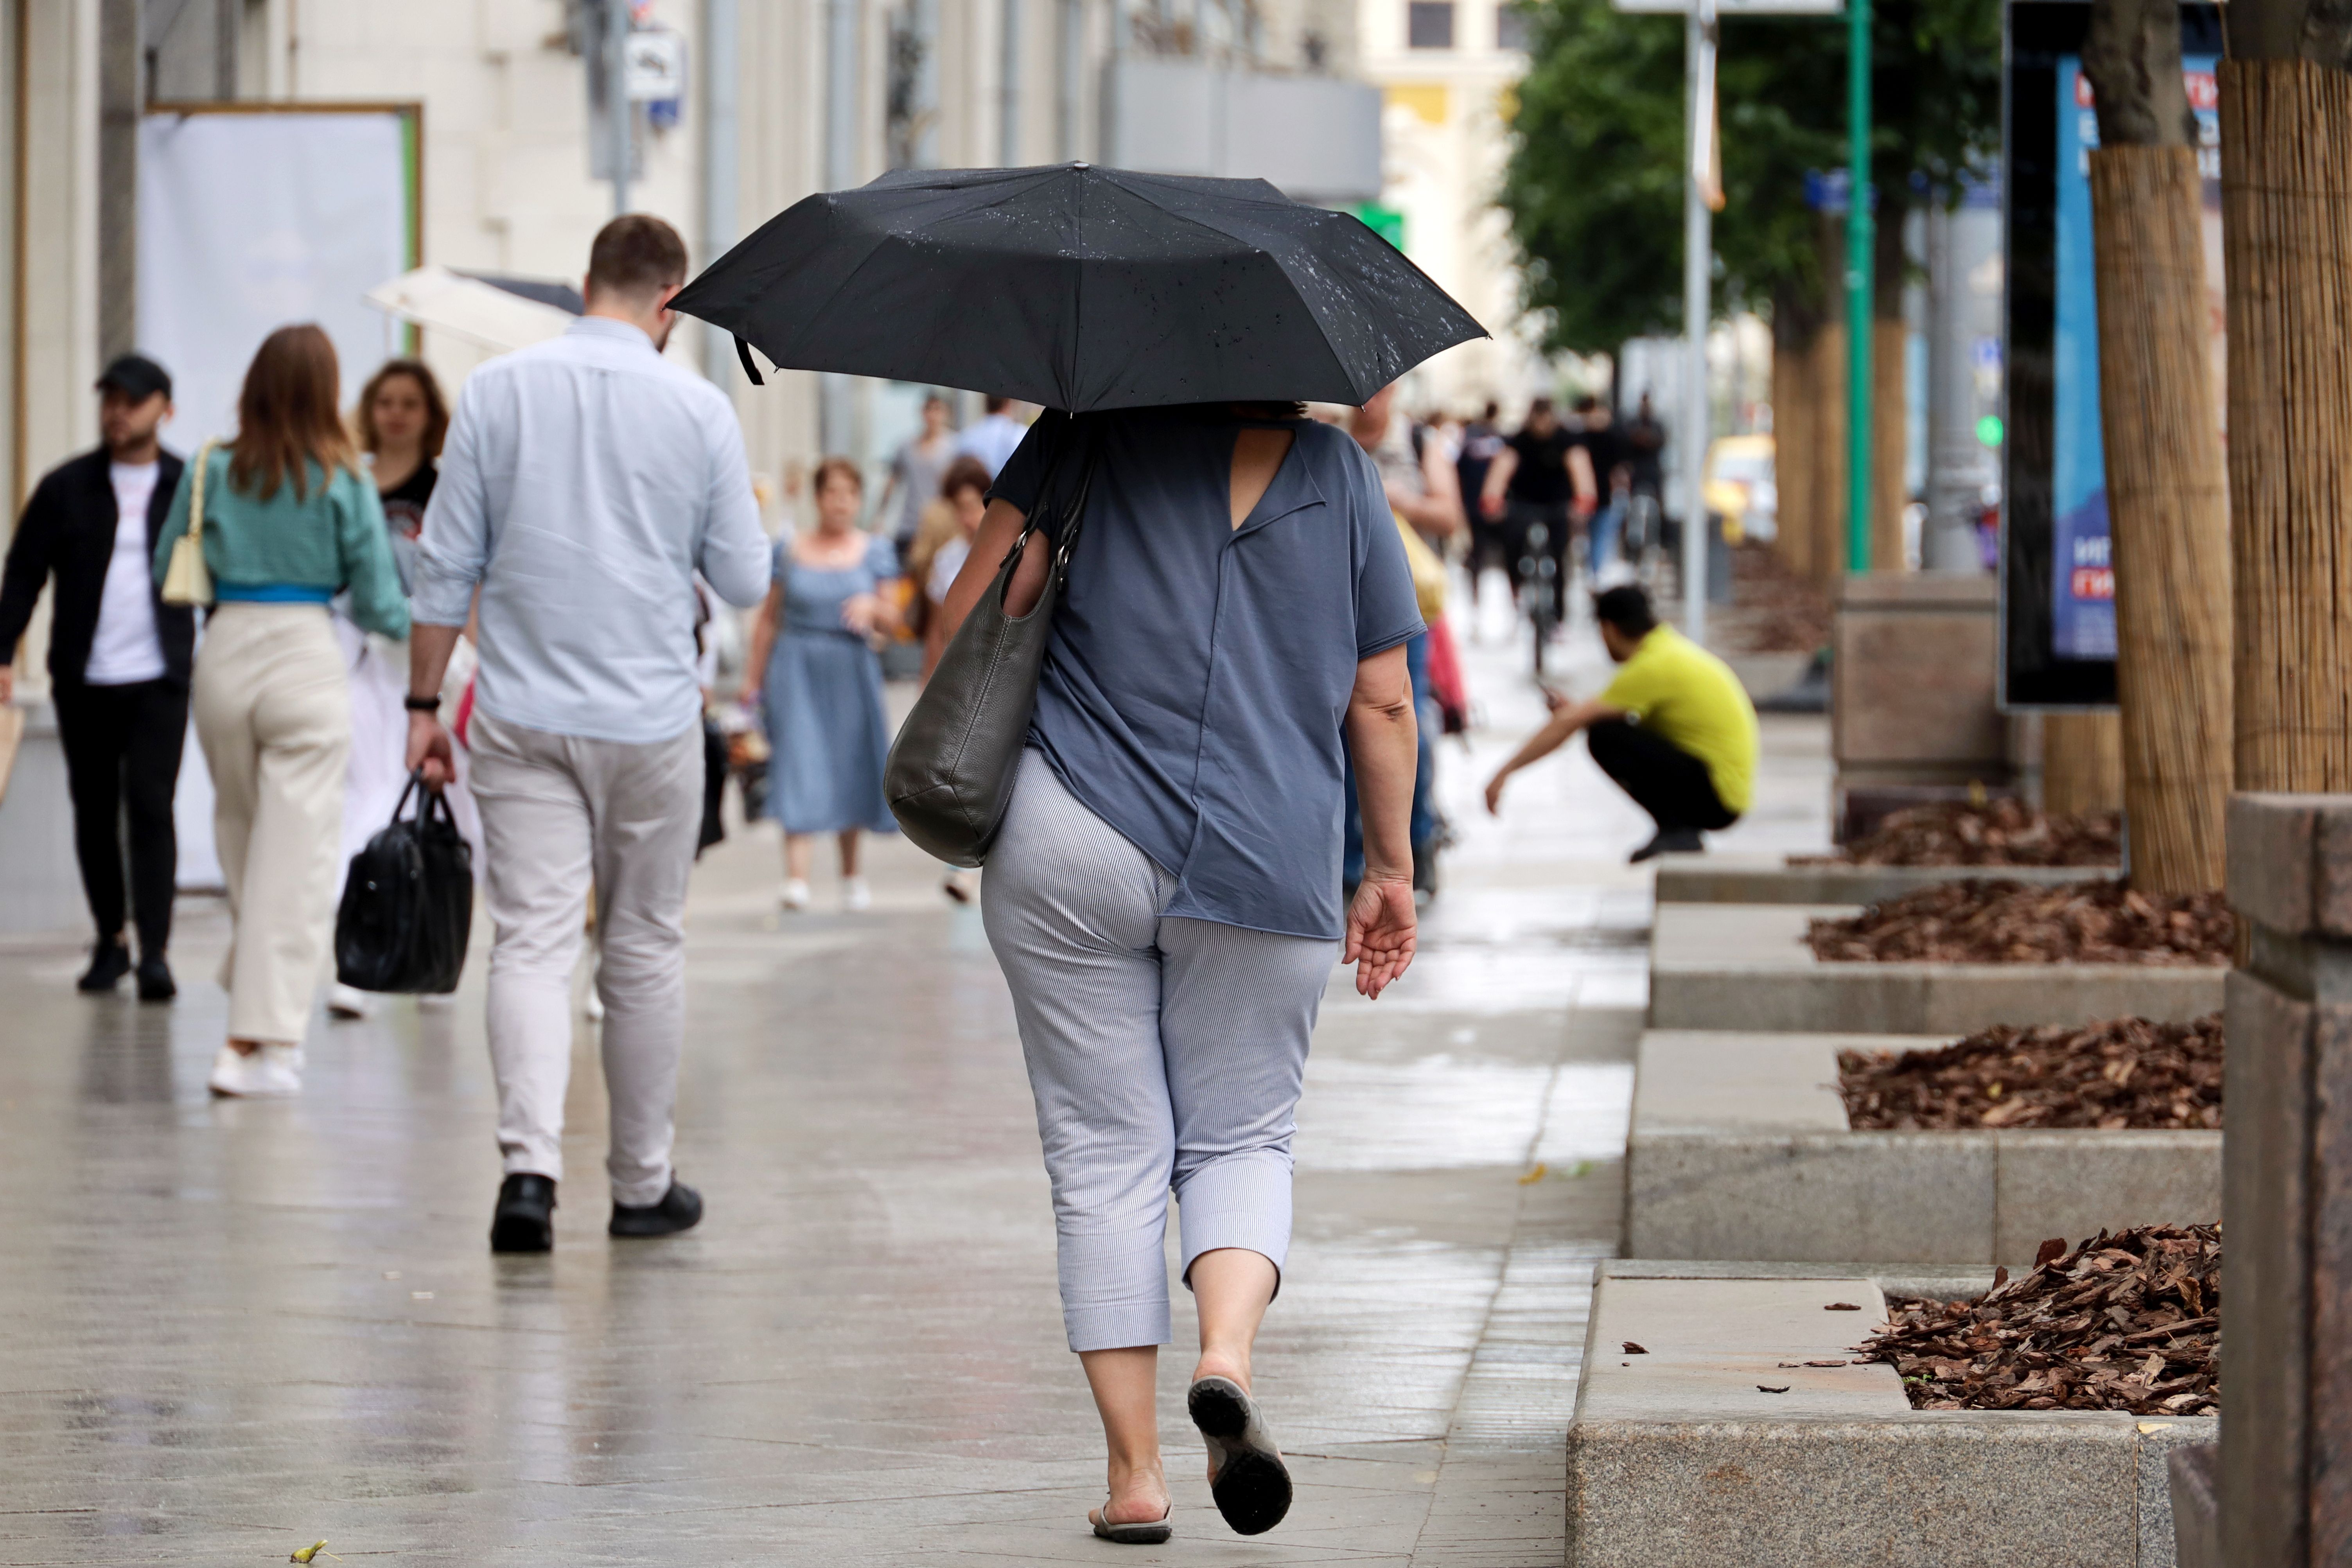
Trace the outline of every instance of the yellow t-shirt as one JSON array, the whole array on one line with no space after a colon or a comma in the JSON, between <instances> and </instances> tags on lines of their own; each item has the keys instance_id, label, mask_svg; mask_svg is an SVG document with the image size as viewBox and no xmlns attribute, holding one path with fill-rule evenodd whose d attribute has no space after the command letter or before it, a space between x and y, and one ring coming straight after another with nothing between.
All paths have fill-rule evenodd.
<instances>
[{"instance_id":1,"label":"yellow t-shirt","mask_svg":"<svg viewBox=\"0 0 2352 1568\"><path fill-rule=\"evenodd\" d=\"M1736 675L1722 660L1663 624L1646 634L1599 700L1637 718L1643 728L1703 762L1723 806L1736 814L1745 813L1751 804L1759 742L1758 722L1753 706Z\"/></svg>"}]
</instances>

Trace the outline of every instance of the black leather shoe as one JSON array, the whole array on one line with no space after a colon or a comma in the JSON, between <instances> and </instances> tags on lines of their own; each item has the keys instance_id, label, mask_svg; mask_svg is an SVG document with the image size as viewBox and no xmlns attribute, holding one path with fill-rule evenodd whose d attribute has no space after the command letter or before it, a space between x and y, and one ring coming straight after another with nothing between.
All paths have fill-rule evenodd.
<instances>
[{"instance_id":1,"label":"black leather shoe","mask_svg":"<svg viewBox=\"0 0 2352 1568\"><path fill-rule=\"evenodd\" d=\"M128 947L120 938L110 941L102 940L94 945L90 964L78 981L78 989L85 993L111 993L132 967Z\"/></svg>"},{"instance_id":2,"label":"black leather shoe","mask_svg":"<svg viewBox=\"0 0 2352 1568\"><path fill-rule=\"evenodd\" d=\"M136 970L138 997L143 1002L161 1002L173 1000L176 995L176 984L166 961L159 954L143 955Z\"/></svg>"},{"instance_id":3,"label":"black leather shoe","mask_svg":"<svg viewBox=\"0 0 2352 1568\"><path fill-rule=\"evenodd\" d=\"M1696 829L1681 828L1661 832L1630 857L1630 863L1638 864L1665 853L1696 853L1704 851L1705 846L1702 835Z\"/></svg>"},{"instance_id":4,"label":"black leather shoe","mask_svg":"<svg viewBox=\"0 0 2352 1568\"><path fill-rule=\"evenodd\" d=\"M507 1175L502 1183L490 1233L490 1243L493 1253L544 1253L552 1250L551 1212L556 1205L556 1183L551 1178L537 1173L519 1173Z\"/></svg>"},{"instance_id":5,"label":"black leather shoe","mask_svg":"<svg viewBox=\"0 0 2352 1568\"><path fill-rule=\"evenodd\" d=\"M696 1190L675 1180L660 1202L650 1205L626 1205L614 1202L608 1234L616 1237L656 1237L682 1232L696 1226L703 1216L703 1202Z\"/></svg>"}]
</instances>

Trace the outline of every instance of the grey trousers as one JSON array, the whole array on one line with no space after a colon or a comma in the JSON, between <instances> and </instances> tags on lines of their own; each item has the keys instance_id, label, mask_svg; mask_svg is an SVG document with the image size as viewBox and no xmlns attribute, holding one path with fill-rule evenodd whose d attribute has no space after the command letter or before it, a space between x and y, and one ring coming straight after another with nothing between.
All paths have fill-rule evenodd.
<instances>
[{"instance_id":1,"label":"grey trousers","mask_svg":"<svg viewBox=\"0 0 2352 1568\"><path fill-rule=\"evenodd\" d=\"M1181 1211L1182 1275L1202 1252L1233 1247L1259 1252L1282 1269L1291 1230L1291 1136L1310 1034L1339 947L1334 942L1271 934L1161 914L1173 892L1173 878L1071 795L1035 751L1025 752L1007 819L990 854L982 894L985 929L1013 997L1055 1209L1061 1295L1070 1348L1077 1352L1165 1343L1171 1335L1163 1233L1171 1185Z\"/></svg>"},{"instance_id":2,"label":"grey trousers","mask_svg":"<svg viewBox=\"0 0 2352 1568\"><path fill-rule=\"evenodd\" d=\"M704 761L698 723L667 742L633 744L560 735L501 722L477 711L469 730L472 787L485 837L484 900L495 931L488 981L488 1030L499 1100L499 1138L506 1171L562 1178L564 1107L572 1052L572 977L581 949L592 878L597 900L603 1062L610 1106L608 1171L614 1202L638 1206L659 1202L672 1181L673 1116L685 1022L683 911L701 812Z\"/></svg>"}]
</instances>

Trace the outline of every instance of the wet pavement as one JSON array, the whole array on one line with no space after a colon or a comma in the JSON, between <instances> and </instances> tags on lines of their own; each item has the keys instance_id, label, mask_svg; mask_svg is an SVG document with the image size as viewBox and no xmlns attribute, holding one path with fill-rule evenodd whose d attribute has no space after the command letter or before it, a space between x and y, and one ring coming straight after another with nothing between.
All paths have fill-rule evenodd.
<instances>
[{"instance_id":1,"label":"wet pavement","mask_svg":"<svg viewBox=\"0 0 2352 1568\"><path fill-rule=\"evenodd\" d=\"M1621 864L1647 826L1577 748L1516 780L1499 821L1476 804L1486 773L1541 716L1518 651L1497 640L1465 649L1483 727L1444 750L1443 789L1460 835L1413 973L1375 1005L1336 973L1311 1057L1298 1135L1297 1239L1256 1361L1257 1385L1301 1483L1290 1520L1267 1537L1235 1538L1214 1515L1181 1404L1189 1297L1161 1369L1178 1536L1164 1548L1116 1548L1088 1536L1083 1514L1101 1495L1100 1433L1058 1323L1050 1213L1009 1004L973 911L947 905L929 864L897 842L875 856L876 910L840 915L828 875L811 914L779 916L774 838L741 830L698 869L691 912L688 1051L681 1088L679 1167L710 1205L698 1231L666 1242L609 1242L594 1027L581 1025L557 1249L550 1258L492 1258L484 1239L498 1173L478 954L452 1003L390 1002L373 1021L315 1025L299 1103L214 1103L203 1081L226 1012L210 975L226 931L216 905L184 901L174 1007L75 994L81 950L62 941L0 945L0 1564L265 1563L322 1537L344 1558L555 1564L1131 1563L1537 1565L1562 1558L1561 1450L1582 1342L1591 1259L1612 1253L1650 907L1647 876ZM1823 841L1826 763L1820 720L1770 720L1763 803L1723 848L1801 848ZM1571 639L1568 685L1591 691L1602 677L1587 634Z\"/></svg>"}]
</instances>

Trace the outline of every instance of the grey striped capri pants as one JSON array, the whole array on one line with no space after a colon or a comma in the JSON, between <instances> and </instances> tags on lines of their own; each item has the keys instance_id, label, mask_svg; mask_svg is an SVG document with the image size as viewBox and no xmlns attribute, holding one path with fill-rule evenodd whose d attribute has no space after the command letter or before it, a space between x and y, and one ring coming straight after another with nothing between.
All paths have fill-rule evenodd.
<instances>
[{"instance_id":1,"label":"grey striped capri pants","mask_svg":"<svg viewBox=\"0 0 2352 1568\"><path fill-rule=\"evenodd\" d=\"M1292 1131L1309 1038L1339 944L1164 915L1176 879L1067 792L1039 752L1024 752L1009 814L990 853L982 897L986 932L1013 997L1054 1201L1066 1331L1074 1352L1160 1344L1171 1338L1164 1237L1171 1188L1180 1207L1183 1278L1201 1253L1231 1247L1260 1252L1282 1270L1291 1230Z\"/></svg>"}]
</instances>

